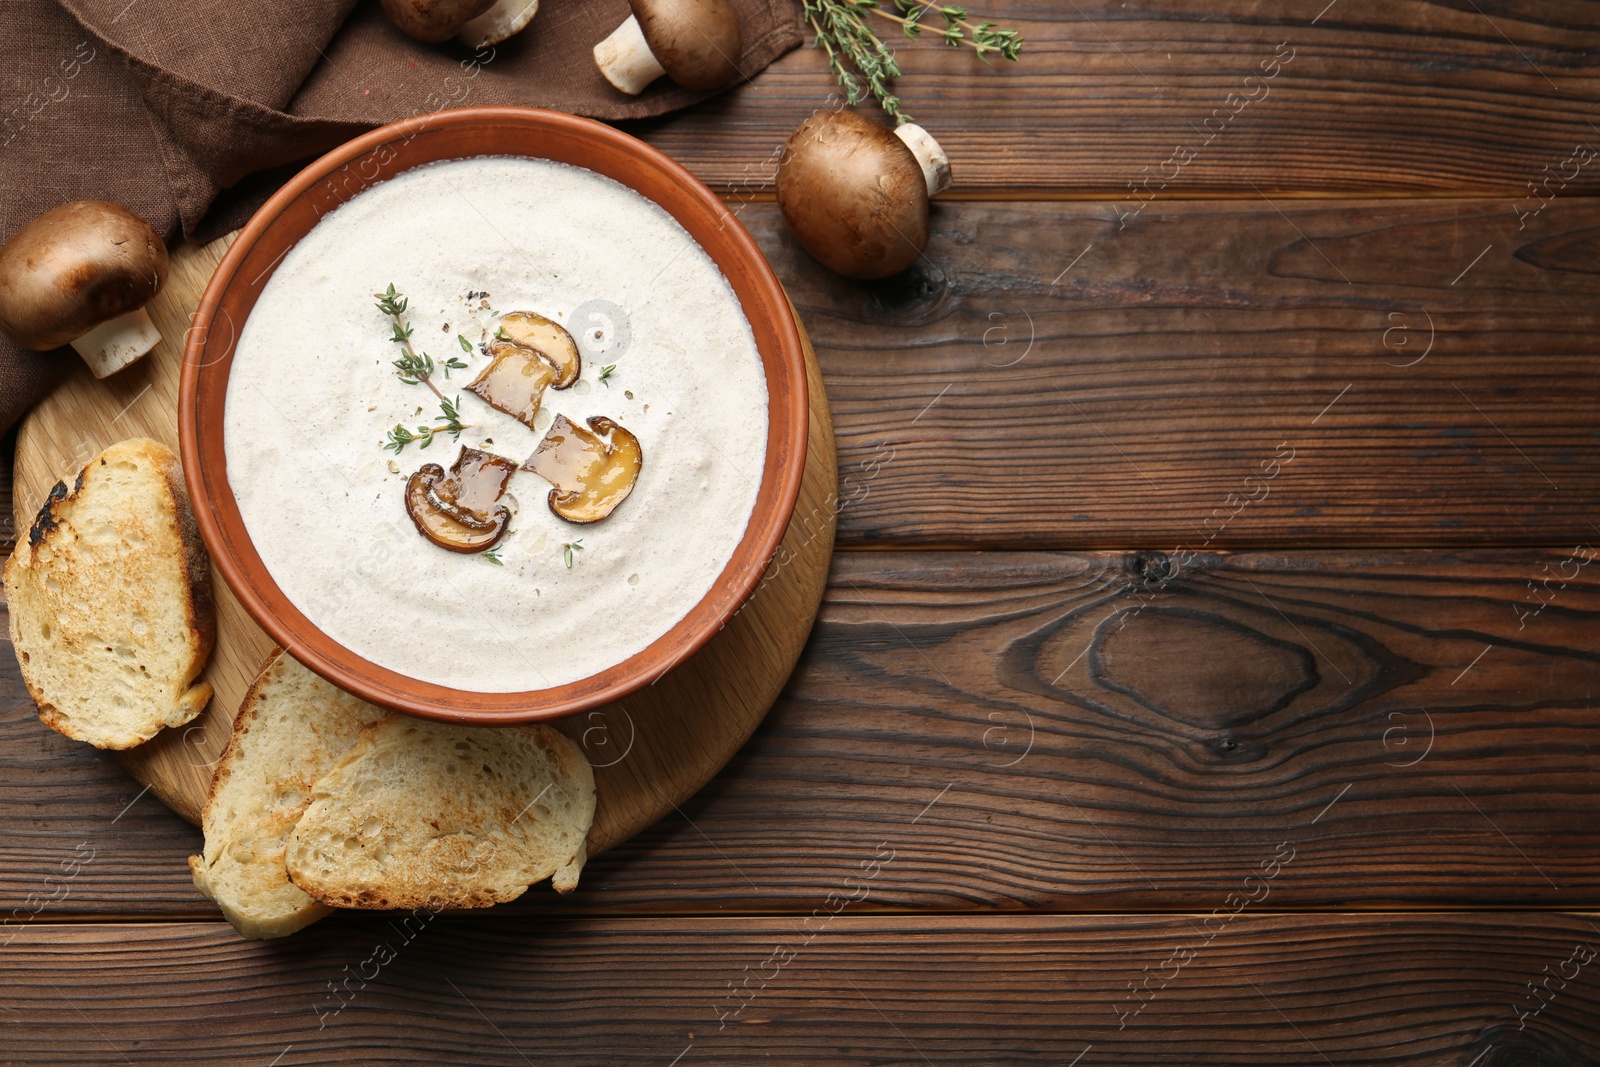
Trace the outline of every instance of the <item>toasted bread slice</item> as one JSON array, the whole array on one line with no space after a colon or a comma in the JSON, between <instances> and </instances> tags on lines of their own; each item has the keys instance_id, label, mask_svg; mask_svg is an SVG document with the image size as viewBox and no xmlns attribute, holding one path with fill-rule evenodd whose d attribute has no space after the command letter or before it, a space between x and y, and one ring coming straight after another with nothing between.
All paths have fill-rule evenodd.
<instances>
[{"instance_id":1,"label":"toasted bread slice","mask_svg":"<svg viewBox=\"0 0 1600 1067\"><path fill-rule=\"evenodd\" d=\"M177 456L154 440L134 439L115 444L90 461L71 485L58 481L4 570L4 586L10 613L10 633L27 687L45 724L66 735L102 748L126 749L147 741L163 728L187 723L202 711L212 693L209 683L196 681L213 647L215 626L209 563L190 508Z\"/></svg>"},{"instance_id":2,"label":"toasted bread slice","mask_svg":"<svg viewBox=\"0 0 1600 1067\"><path fill-rule=\"evenodd\" d=\"M284 861L288 837L311 799L313 786L355 743L363 726L381 720L388 712L348 694L315 675L280 649L270 655L242 701L229 743L217 767L203 814L204 853L189 860L195 886L221 907L227 920L247 939L286 936L326 915L331 910L290 883Z\"/></svg>"},{"instance_id":3,"label":"toasted bread slice","mask_svg":"<svg viewBox=\"0 0 1600 1067\"><path fill-rule=\"evenodd\" d=\"M593 773L575 744L545 725L471 729L396 714L363 729L360 740L316 786L313 800L293 832L287 854L288 873L296 885L328 905L357 908L477 908L513 900L546 876L563 893L576 885L595 808Z\"/></svg>"}]
</instances>

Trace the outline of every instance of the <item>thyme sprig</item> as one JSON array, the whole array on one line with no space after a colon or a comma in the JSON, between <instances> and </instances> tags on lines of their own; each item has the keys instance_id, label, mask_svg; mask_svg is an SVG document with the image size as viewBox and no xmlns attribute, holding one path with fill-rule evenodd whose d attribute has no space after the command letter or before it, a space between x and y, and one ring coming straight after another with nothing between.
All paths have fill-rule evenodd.
<instances>
[{"instance_id":1,"label":"thyme sprig","mask_svg":"<svg viewBox=\"0 0 1600 1067\"><path fill-rule=\"evenodd\" d=\"M1010 61L1019 60L1022 38L1020 31L1000 29L996 23L987 21L974 24L968 20L966 9L958 6L937 4L931 0L893 0L901 15L897 16L871 5L871 0L852 0L870 7L875 14L900 24L907 39L916 39L925 27L921 23L932 12L944 18L945 26L936 32L948 47L959 48L963 45L971 46L984 63L990 62L989 57L996 54Z\"/></svg>"},{"instance_id":2,"label":"thyme sprig","mask_svg":"<svg viewBox=\"0 0 1600 1067\"><path fill-rule=\"evenodd\" d=\"M866 90L899 125L911 119L900 110L898 97L893 94L888 83L901 74L895 55L860 15L865 6L850 0L802 0L803 16L815 33L815 43L826 51L831 71L845 91L847 103L854 105L863 98L862 79L866 84Z\"/></svg>"},{"instance_id":3,"label":"thyme sprig","mask_svg":"<svg viewBox=\"0 0 1600 1067\"><path fill-rule=\"evenodd\" d=\"M393 361L398 377L406 384L426 384L443 403L446 398L430 378L436 368L434 360L425 351L418 354L411 342L413 328L405 323L403 317L409 301L390 282L385 293L376 294L378 310L392 319L391 341L401 346L403 350L401 356ZM451 369L467 369L467 364L453 356L439 364L448 380Z\"/></svg>"},{"instance_id":4,"label":"thyme sprig","mask_svg":"<svg viewBox=\"0 0 1600 1067\"><path fill-rule=\"evenodd\" d=\"M497 566L504 566L503 562L496 549L490 549L479 554L482 559Z\"/></svg>"},{"instance_id":5,"label":"thyme sprig","mask_svg":"<svg viewBox=\"0 0 1600 1067\"><path fill-rule=\"evenodd\" d=\"M391 449L398 455L409 444L418 442L419 448L427 448L439 433L449 433L455 440L469 426L461 422L459 412L460 397L447 398L432 380L435 369L442 369L447 380L452 369L467 369L467 364L453 355L438 365L427 352L418 352L411 343L413 329L403 319L409 301L390 282L385 293L375 294L378 310L392 320L391 341L401 346L401 355L392 362L399 379L407 385L425 384L439 400L441 425L420 425L413 431L398 423L389 432L385 449ZM463 350L470 351L470 344L458 334Z\"/></svg>"},{"instance_id":6,"label":"thyme sprig","mask_svg":"<svg viewBox=\"0 0 1600 1067\"><path fill-rule=\"evenodd\" d=\"M616 370L616 364L610 364L602 367L598 376L599 382L609 388L609 378Z\"/></svg>"},{"instance_id":7,"label":"thyme sprig","mask_svg":"<svg viewBox=\"0 0 1600 1067\"><path fill-rule=\"evenodd\" d=\"M437 426L421 425L412 431L397 423L389 432L385 449L391 449L398 455L409 444L416 442L420 448L428 448L438 434L449 433L453 440L458 439L462 431L470 427L460 421L459 411L460 395L453 400L441 396L440 405L442 424Z\"/></svg>"},{"instance_id":8,"label":"thyme sprig","mask_svg":"<svg viewBox=\"0 0 1600 1067\"><path fill-rule=\"evenodd\" d=\"M574 551L583 551L582 539L580 538L572 542L563 543L563 556L565 565L567 569L571 569L574 564Z\"/></svg>"},{"instance_id":9,"label":"thyme sprig","mask_svg":"<svg viewBox=\"0 0 1600 1067\"><path fill-rule=\"evenodd\" d=\"M897 24L907 39L917 39L925 29L937 35L948 47L970 47L985 64L994 55L1016 62L1024 39L1018 31L999 28L995 22L970 22L966 8L925 0L876 0L802 0L803 16L816 35L815 43L826 51L832 71L844 89L847 102L853 106L863 98L863 87L898 125L910 121L888 84L902 73L894 53L863 16L865 12ZM944 20L938 29L923 24L933 15Z\"/></svg>"}]
</instances>

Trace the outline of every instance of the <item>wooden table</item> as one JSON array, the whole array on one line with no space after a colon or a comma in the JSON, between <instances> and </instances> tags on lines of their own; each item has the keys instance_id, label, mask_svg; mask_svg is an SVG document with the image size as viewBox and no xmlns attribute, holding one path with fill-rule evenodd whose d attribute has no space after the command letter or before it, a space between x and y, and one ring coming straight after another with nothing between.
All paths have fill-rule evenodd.
<instances>
[{"instance_id":1,"label":"wooden table","mask_svg":"<svg viewBox=\"0 0 1600 1067\"><path fill-rule=\"evenodd\" d=\"M40 727L7 655L0 685L0 913L17 917L0 952L0 1063L409 1064L1177 1064L1592 1065L1600 1053L1600 566L1600 359L1600 50L1600 10L1581 3L1005 3L996 13L1028 34L1023 63L999 72L930 45L904 48L906 105L951 151L959 185L937 208L927 259L902 279L864 287L826 275L785 233L770 196L770 153L832 87L809 49L699 110L637 130L729 193L799 304L828 378L845 485L831 589L802 665L755 740L682 814L592 864L574 897L410 924L388 916L338 916L281 943L243 943L192 888L185 863L200 835L138 790L114 761Z\"/></svg>"}]
</instances>

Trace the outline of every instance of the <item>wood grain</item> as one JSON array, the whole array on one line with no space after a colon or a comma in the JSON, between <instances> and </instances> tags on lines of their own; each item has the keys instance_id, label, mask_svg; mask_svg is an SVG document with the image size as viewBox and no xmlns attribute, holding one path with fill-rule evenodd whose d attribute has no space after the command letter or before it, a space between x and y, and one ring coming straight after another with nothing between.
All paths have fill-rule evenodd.
<instances>
[{"instance_id":1,"label":"wood grain","mask_svg":"<svg viewBox=\"0 0 1600 1067\"><path fill-rule=\"evenodd\" d=\"M966 50L944 49L934 38L907 45L883 22L907 72L895 85L907 111L938 137L953 159L957 195L1132 196L1129 184L1167 175L1172 195L1255 195L1252 184L1268 191L1410 194L1465 192L1527 197L1529 183L1565 171L1570 191L1596 189L1600 179L1596 164L1562 166L1579 142L1600 149L1592 103L1600 93L1600 12L1576 0L1530 5L1364 0L1263 5L1247 0L1208 3L1022 0L982 0L967 9L1025 33L1022 60L985 67ZM838 92L821 51L807 46L776 62L751 83L676 116L627 126L713 184L746 196L769 187L775 153L799 121ZM1270 80L1247 83L1282 44L1293 57ZM1194 151L1187 164L1173 159L1179 145Z\"/></svg>"},{"instance_id":2,"label":"wood grain","mask_svg":"<svg viewBox=\"0 0 1600 1067\"><path fill-rule=\"evenodd\" d=\"M562 923L407 917L402 924L347 917L331 919L285 943L242 943L225 924L25 926L6 949L7 1053L21 1062L300 1065L336 1063L587 1064L859 1064L1248 1065L1317 1064L1422 1067L1576 1067L1594 1064L1593 1023L1600 1011L1594 916L1558 913L1331 915L1240 914L1209 940L1189 916L983 917L866 917L822 911L809 932L798 918L615 920Z\"/></svg>"},{"instance_id":3,"label":"wood grain","mask_svg":"<svg viewBox=\"0 0 1600 1067\"><path fill-rule=\"evenodd\" d=\"M861 908L1209 911L1284 840L1299 856L1273 889L1273 907L1584 906L1600 893L1600 719L1600 565L1561 551L1247 553L1198 557L1176 572L1160 554L857 552L838 555L817 629L785 693L751 741L709 787L658 825L589 865L582 889L562 902L539 897L529 908L606 912L807 912L887 839L900 855ZM0 734L10 764L0 805L0 909L21 907L80 841L101 853L48 908L60 915L211 914L189 884L183 862L198 838L148 799L109 824L135 792L101 757L49 734L14 690Z\"/></svg>"},{"instance_id":4,"label":"wood grain","mask_svg":"<svg viewBox=\"0 0 1600 1067\"><path fill-rule=\"evenodd\" d=\"M595 856L660 818L699 789L740 747L774 700L799 655L822 594L838 510L831 420L816 361L807 345L808 386L812 402L806 473L796 510L774 567L758 592L701 653L633 697L557 724L582 748L594 766L598 804L588 847ZM114 440L146 433L176 448L176 392L186 307L192 307L229 240L201 248L185 247L174 258L170 280L150 312L168 340L131 370L103 383L81 370L31 411L18 433L15 504L18 517L30 517L55 481ZM218 641L205 675L217 691L206 711L191 724L117 756L130 772L184 818L196 822L238 706L273 643L247 616L218 574L213 574L218 610Z\"/></svg>"},{"instance_id":5,"label":"wood grain","mask_svg":"<svg viewBox=\"0 0 1600 1067\"><path fill-rule=\"evenodd\" d=\"M1594 412L1600 409L1600 276L1594 254L1600 203L1560 200L1525 225L1503 201L1256 201L1153 203L1121 229L1113 204L953 204L937 211L926 260L896 282L868 288L828 275L797 246L771 205L748 205L741 214L784 279L816 343L834 409L844 484L866 488L840 518L841 542L996 547L1138 548L1541 543L1562 546L1593 536L1600 503L1600 458ZM1263 467L1293 453L1271 479Z\"/></svg>"}]
</instances>

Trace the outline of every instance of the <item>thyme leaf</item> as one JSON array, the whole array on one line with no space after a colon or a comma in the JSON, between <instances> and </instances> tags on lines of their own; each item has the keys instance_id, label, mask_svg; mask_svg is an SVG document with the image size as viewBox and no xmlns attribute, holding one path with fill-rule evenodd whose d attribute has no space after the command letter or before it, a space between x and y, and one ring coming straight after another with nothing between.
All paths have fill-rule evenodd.
<instances>
[{"instance_id":1,"label":"thyme leaf","mask_svg":"<svg viewBox=\"0 0 1600 1067\"><path fill-rule=\"evenodd\" d=\"M425 384L443 401L443 395L430 379L435 364L427 352L417 353L411 342L413 328L405 323L402 317L408 306L408 299L396 291L392 281L384 293L376 293L378 311L391 318L392 331L390 340L402 347L401 356L393 362L400 380L406 384ZM459 360L447 361L446 377L448 377L448 368L459 364ZM462 369L465 365L461 364L455 369Z\"/></svg>"},{"instance_id":2,"label":"thyme leaf","mask_svg":"<svg viewBox=\"0 0 1600 1067\"><path fill-rule=\"evenodd\" d=\"M468 426L461 422L459 412L460 398L459 394L452 400L444 396L431 379L437 364L427 352L418 352L411 343L413 328L402 319L409 301L390 283L384 293L375 294L378 310L392 320L391 341L401 346L401 354L393 362L398 379L407 385L426 384L439 400L442 425L420 425L413 431L398 423L389 432L385 449L391 449L398 455L408 444L417 443L419 448L428 448L437 434L448 432L455 441ZM452 369L467 369L467 363L452 355L441 364L447 381ZM458 341L466 351L471 351L471 345L459 334Z\"/></svg>"},{"instance_id":3,"label":"thyme leaf","mask_svg":"<svg viewBox=\"0 0 1600 1067\"><path fill-rule=\"evenodd\" d=\"M438 434L449 433L453 440L458 440L462 431L469 427L460 421L458 407L460 400L459 394L454 401L441 398L440 405L442 425L420 425L413 431L398 423L389 432L385 449L392 449L398 456L408 444L417 443L419 448L428 448Z\"/></svg>"}]
</instances>

